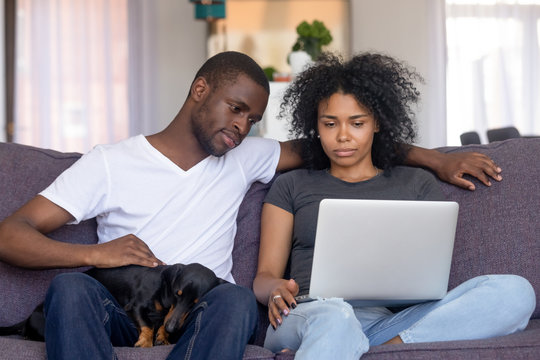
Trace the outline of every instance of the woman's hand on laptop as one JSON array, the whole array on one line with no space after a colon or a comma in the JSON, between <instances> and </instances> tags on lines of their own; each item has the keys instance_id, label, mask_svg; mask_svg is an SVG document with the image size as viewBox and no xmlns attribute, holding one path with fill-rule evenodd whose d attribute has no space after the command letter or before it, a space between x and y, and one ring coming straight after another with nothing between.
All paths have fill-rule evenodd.
<instances>
[{"instance_id":1,"label":"woman's hand on laptop","mask_svg":"<svg viewBox=\"0 0 540 360\"><path fill-rule=\"evenodd\" d=\"M299 290L298 284L296 283L294 279L287 280L283 279L278 286L270 293L268 305L269 317L269 321L275 330L282 322L282 315L286 316L289 314L290 308L295 308L297 304L294 297L298 294Z\"/></svg>"}]
</instances>

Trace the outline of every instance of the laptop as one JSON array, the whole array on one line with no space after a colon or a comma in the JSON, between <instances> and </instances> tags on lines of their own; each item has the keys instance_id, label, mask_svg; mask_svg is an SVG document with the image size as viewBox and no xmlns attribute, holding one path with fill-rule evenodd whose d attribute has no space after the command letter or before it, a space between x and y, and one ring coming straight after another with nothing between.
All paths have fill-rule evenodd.
<instances>
[{"instance_id":1,"label":"laptop","mask_svg":"<svg viewBox=\"0 0 540 360\"><path fill-rule=\"evenodd\" d=\"M456 202L442 201L367 200L345 199L323 199L320 204L313 259L310 288L308 299L338 297L359 306L399 306L440 299L446 295L448 284L459 207Z\"/></svg>"}]
</instances>

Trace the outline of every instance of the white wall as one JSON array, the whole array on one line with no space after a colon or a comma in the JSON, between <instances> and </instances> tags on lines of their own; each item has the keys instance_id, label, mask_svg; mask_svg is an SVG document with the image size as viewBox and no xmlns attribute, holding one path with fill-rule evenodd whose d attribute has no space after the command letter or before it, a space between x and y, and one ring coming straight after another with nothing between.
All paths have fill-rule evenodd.
<instances>
[{"instance_id":1,"label":"white wall","mask_svg":"<svg viewBox=\"0 0 540 360\"><path fill-rule=\"evenodd\" d=\"M156 49L157 80L156 87L158 93L155 97L157 110L155 114L156 128L161 129L168 125L186 99L190 85L196 72L207 58L207 23L203 21L194 19L194 5L186 0L161 0L152 2L156 5L157 24Z\"/></svg>"},{"instance_id":2,"label":"white wall","mask_svg":"<svg viewBox=\"0 0 540 360\"><path fill-rule=\"evenodd\" d=\"M133 0L128 3L130 13L129 18L129 61L130 131L130 135L158 133L169 124L185 101L191 83L196 72L207 58L206 43L208 34L206 22L194 19L194 5L187 1L169 0L150 1L144 0Z\"/></svg>"},{"instance_id":3,"label":"white wall","mask_svg":"<svg viewBox=\"0 0 540 360\"><path fill-rule=\"evenodd\" d=\"M206 21L195 20L193 4L186 0L160 0L154 2L157 9L157 21L158 27L156 63L158 71L157 84L159 93L156 104L157 109L156 120L163 128L172 120L186 99L190 85L196 73L207 58L206 43L208 34Z\"/></svg>"},{"instance_id":4,"label":"white wall","mask_svg":"<svg viewBox=\"0 0 540 360\"><path fill-rule=\"evenodd\" d=\"M351 0L351 48L353 53L370 50L383 52L401 59L413 66L425 79L427 85L419 87L422 94L422 104L417 114L418 134L418 145L431 148L446 145L445 64L444 7L444 0Z\"/></svg>"}]
</instances>

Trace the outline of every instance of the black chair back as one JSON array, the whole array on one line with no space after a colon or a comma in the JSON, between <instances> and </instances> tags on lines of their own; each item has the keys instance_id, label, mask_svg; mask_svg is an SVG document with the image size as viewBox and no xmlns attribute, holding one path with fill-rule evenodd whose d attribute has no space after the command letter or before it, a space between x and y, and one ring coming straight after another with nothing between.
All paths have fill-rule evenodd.
<instances>
[{"instance_id":1,"label":"black chair back","mask_svg":"<svg viewBox=\"0 0 540 360\"><path fill-rule=\"evenodd\" d=\"M489 142L501 141L513 138L520 138L521 136L517 128L510 126L511 127L507 127L495 129L491 129L487 131L487 137Z\"/></svg>"},{"instance_id":2,"label":"black chair back","mask_svg":"<svg viewBox=\"0 0 540 360\"><path fill-rule=\"evenodd\" d=\"M478 133L475 131L469 131L471 132L466 132L460 135L461 144L463 145L476 144L481 144L480 138Z\"/></svg>"}]
</instances>

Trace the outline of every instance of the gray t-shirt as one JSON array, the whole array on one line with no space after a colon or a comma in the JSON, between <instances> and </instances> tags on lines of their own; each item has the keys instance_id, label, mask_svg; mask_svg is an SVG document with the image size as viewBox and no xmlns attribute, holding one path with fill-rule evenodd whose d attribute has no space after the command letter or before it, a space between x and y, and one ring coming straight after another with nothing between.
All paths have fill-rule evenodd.
<instances>
[{"instance_id":1,"label":"gray t-shirt","mask_svg":"<svg viewBox=\"0 0 540 360\"><path fill-rule=\"evenodd\" d=\"M291 254L289 259L290 275L298 284L300 288L299 295L308 294L309 288L313 252L319 205L320 201L325 198L344 199L373 199L396 200L444 200L444 196L437 181L432 174L422 169L399 166L392 169L390 176L380 174L366 181L351 183L339 179L331 175L325 170L317 171L301 169L288 172L278 177L273 184L264 201L286 210L294 215L294 224ZM362 232L362 225L358 224L359 236Z\"/></svg>"}]
</instances>

